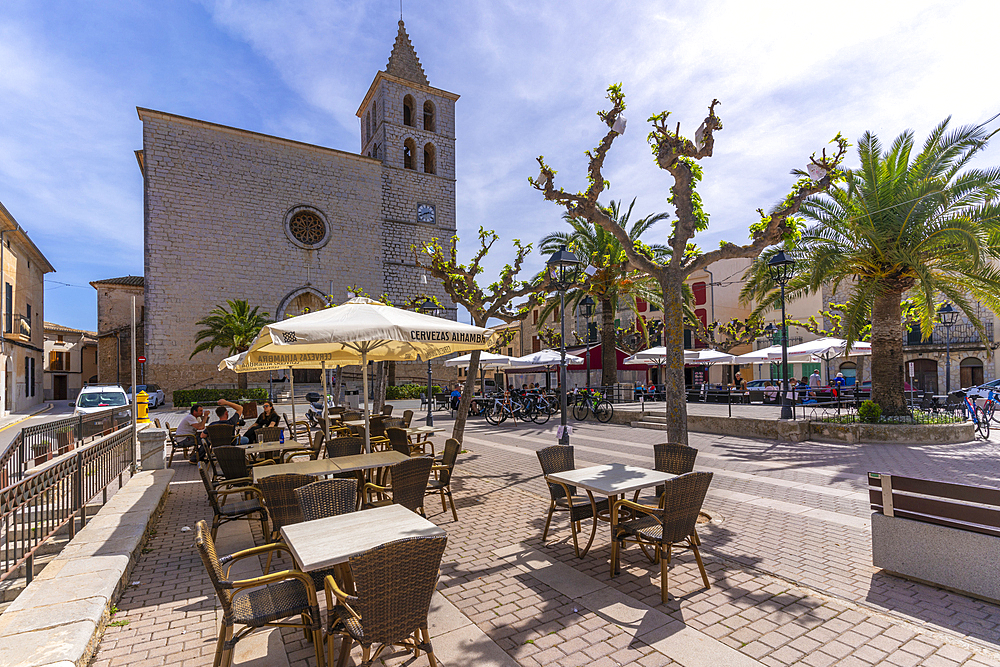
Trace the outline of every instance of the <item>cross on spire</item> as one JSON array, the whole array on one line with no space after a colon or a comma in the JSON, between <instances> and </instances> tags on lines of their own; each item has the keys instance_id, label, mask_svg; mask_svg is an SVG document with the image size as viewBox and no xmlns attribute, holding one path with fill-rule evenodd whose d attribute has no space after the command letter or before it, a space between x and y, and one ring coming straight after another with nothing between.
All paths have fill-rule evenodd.
<instances>
[{"instance_id":1,"label":"cross on spire","mask_svg":"<svg viewBox=\"0 0 1000 667\"><path fill-rule=\"evenodd\" d=\"M398 33L385 71L393 76L416 83L429 86L429 82L406 32L402 18L398 24Z\"/></svg>"}]
</instances>

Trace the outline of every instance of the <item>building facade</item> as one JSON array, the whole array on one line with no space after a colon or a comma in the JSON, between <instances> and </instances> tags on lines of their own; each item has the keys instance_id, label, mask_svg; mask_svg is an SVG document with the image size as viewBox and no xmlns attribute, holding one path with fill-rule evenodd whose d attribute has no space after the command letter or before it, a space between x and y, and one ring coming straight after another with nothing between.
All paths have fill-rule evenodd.
<instances>
[{"instance_id":1,"label":"building facade","mask_svg":"<svg viewBox=\"0 0 1000 667\"><path fill-rule=\"evenodd\" d=\"M44 322L44 375L43 398L47 401L74 401L84 385L98 383L98 341L96 332L74 329L49 322Z\"/></svg>"},{"instance_id":2,"label":"building facade","mask_svg":"<svg viewBox=\"0 0 1000 667\"><path fill-rule=\"evenodd\" d=\"M102 384L117 384L124 387L131 384L133 304L135 308L134 314L136 325L136 358L145 355L143 328L145 316L144 278L140 276L125 276L116 278L94 281L89 284L97 290L98 330L96 334L97 344L98 382Z\"/></svg>"},{"instance_id":3,"label":"building facade","mask_svg":"<svg viewBox=\"0 0 1000 667\"><path fill-rule=\"evenodd\" d=\"M438 237L443 242L455 233L455 103L459 95L431 87L401 22L386 69L376 74L356 113L360 121L360 153L336 150L142 108L137 110L143 125L143 148L136 154L144 177L145 301L145 350L148 378L166 390L235 382L234 374L216 370L222 354L203 352L188 359L196 345L197 321L228 300L242 299L278 320L346 300L353 285L374 297L386 293L396 305L422 294L434 294L455 318L456 309L435 280L424 285L410 249Z\"/></svg>"},{"instance_id":4,"label":"building facade","mask_svg":"<svg viewBox=\"0 0 1000 667\"><path fill-rule=\"evenodd\" d=\"M2 305L2 339L0 343L0 366L3 370L3 380L0 384L0 410L3 414L27 410L43 401L43 366L44 274L56 271L5 207L0 203L0 282Z\"/></svg>"}]
</instances>

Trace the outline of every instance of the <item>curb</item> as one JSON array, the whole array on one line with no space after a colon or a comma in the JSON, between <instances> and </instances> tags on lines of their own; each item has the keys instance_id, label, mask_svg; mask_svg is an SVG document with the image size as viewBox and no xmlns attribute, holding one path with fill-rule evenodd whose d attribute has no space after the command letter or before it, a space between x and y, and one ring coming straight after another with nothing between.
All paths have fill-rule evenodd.
<instances>
[{"instance_id":1,"label":"curb","mask_svg":"<svg viewBox=\"0 0 1000 667\"><path fill-rule=\"evenodd\" d=\"M0 431L5 430L22 422L52 409L53 405L52 403L45 403L43 406L31 414L25 415L20 418L1 427L0 426Z\"/></svg>"}]
</instances>

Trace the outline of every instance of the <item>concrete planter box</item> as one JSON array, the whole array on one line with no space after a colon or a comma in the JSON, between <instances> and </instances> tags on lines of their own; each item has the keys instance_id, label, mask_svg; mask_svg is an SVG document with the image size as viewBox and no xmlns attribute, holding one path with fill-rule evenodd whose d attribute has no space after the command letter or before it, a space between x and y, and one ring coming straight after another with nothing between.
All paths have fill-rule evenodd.
<instances>
[{"instance_id":1,"label":"concrete planter box","mask_svg":"<svg viewBox=\"0 0 1000 667\"><path fill-rule=\"evenodd\" d=\"M908 424L841 424L817 421L810 421L808 438L816 440L849 443L864 443L950 444L971 441L976 438L973 423L912 425Z\"/></svg>"},{"instance_id":2,"label":"concrete planter box","mask_svg":"<svg viewBox=\"0 0 1000 667\"><path fill-rule=\"evenodd\" d=\"M872 514L872 549L873 565L900 576L952 590L996 603L1000 601L1000 580L997 576L997 564L1000 560L1000 537L988 535L897 517L889 517L877 512Z\"/></svg>"}]
</instances>

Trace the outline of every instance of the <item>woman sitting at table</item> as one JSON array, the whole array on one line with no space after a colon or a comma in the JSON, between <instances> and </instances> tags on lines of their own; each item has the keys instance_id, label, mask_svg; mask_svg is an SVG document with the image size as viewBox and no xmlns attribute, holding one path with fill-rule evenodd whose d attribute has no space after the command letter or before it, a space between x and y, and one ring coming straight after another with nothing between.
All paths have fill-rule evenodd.
<instances>
[{"instance_id":1,"label":"woman sitting at table","mask_svg":"<svg viewBox=\"0 0 1000 667\"><path fill-rule=\"evenodd\" d=\"M269 402L262 403L262 412L257 418L254 424L245 432L244 437L248 439L248 442L253 443L257 442L257 436L256 431L261 428L278 426L280 422L279 417L273 408L273 405Z\"/></svg>"}]
</instances>

